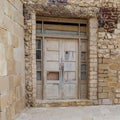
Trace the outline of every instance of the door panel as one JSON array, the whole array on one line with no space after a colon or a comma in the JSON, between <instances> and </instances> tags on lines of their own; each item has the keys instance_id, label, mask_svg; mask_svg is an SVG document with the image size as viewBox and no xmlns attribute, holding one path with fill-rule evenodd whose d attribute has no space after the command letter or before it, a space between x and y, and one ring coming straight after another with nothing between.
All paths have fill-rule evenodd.
<instances>
[{"instance_id":1,"label":"door panel","mask_svg":"<svg viewBox=\"0 0 120 120\"><path fill-rule=\"evenodd\" d=\"M55 99L75 99L78 97L77 92L78 84L78 66L77 68L78 60L78 41L76 40L58 39L51 38L47 38L47 42L46 53L46 71L47 75L46 89L46 97L48 100Z\"/></svg>"},{"instance_id":2,"label":"door panel","mask_svg":"<svg viewBox=\"0 0 120 120\"><path fill-rule=\"evenodd\" d=\"M59 48L59 40L55 40L54 38L54 40L50 39L48 40L47 41L47 50L53 50L51 51L57 50L58 52Z\"/></svg>"},{"instance_id":3,"label":"door panel","mask_svg":"<svg viewBox=\"0 0 120 120\"><path fill-rule=\"evenodd\" d=\"M54 83L51 83L47 84L47 88L46 86L47 92L47 99L56 99L60 98L60 94L59 89L60 91L59 86L57 83L55 84L56 83L52 84Z\"/></svg>"},{"instance_id":4,"label":"door panel","mask_svg":"<svg viewBox=\"0 0 120 120\"><path fill-rule=\"evenodd\" d=\"M60 42L59 40L48 38L50 39L46 39L46 52L45 56L46 60L46 77L47 75L46 79L47 77L46 84L46 98L49 99L60 99L61 96L60 91L61 90L60 87L59 71L59 61L60 49L59 51Z\"/></svg>"},{"instance_id":5,"label":"door panel","mask_svg":"<svg viewBox=\"0 0 120 120\"><path fill-rule=\"evenodd\" d=\"M78 66L77 68L78 64L78 41L73 39L74 40L63 40L63 44L62 46L63 50L62 48L64 59L64 67L63 74L64 72L63 78L63 99L77 99L78 95L77 95L78 75ZM65 79L64 78L67 77L67 80Z\"/></svg>"},{"instance_id":6,"label":"door panel","mask_svg":"<svg viewBox=\"0 0 120 120\"><path fill-rule=\"evenodd\" d=\"M64 98L62 99L76 99L77 97L77 92L76 94L77 89L77 85L75 84L68 83L64 83L64 85L63 92L64 90L63 94Z\"/></svg>"},{"instance_id":7,"label":"door panel","mask_svg":"<svg viewBox=\"0 0 120 120\"><path fill-rule=\"evenodd\" d=\"M74 51L65 51L64 54L65 61L75 61L76 59L76 52Z\"/></svg>"},{"instance_id":8,"label":"door panel","mask_svg":"<svg viewBox=\"0 0 120 120\"><path fill-rule=\"evenodd\" d=\"M47 51L47 55L46 56L48 61L59 61L59 52L57 51Z\"/></svg>"},{"instance_id":9,"label":"door panel","mask_svg":"<svg viewBox=\"0 0 120 120\"><path fill-rule=\"evenodd\" d=\"M47 62L47 68L46 66L47 70L48 71L59 71L59 63L58 62L50 61L52 62Z\"/></svg>"},{"instance_id":10,"label":"door panel","mask_svg":"<svg viewBox=\"0 0 120 120\"><path fill-rule=\"evenodd\" d=\"M76 51L76 43L77 41L73 39L74 40L62 40L64 41L63 48L64 46L64 51Z\"/></svg>"},{"instance_id":11,"label":"door panel","mask_svg":"<svg viewBox=\"0 0 120 120\"><path fill-rule=\"evenodd\" d=\"M75 71L76 67L75 63L76 64L77 63L73 62L64 62L64 71Z\"/></svg>"},{"instance_id":12,"label":"door panel","mask_svg":"<svg viewBox=\"0 0 120 120\"><path fill-rule=\"evenodd\" d=\"M76 77L76 72L64 72L64 80L67 81L73 81L71 82L75 81L77 76Z\"/></svg>"}]
</instances>

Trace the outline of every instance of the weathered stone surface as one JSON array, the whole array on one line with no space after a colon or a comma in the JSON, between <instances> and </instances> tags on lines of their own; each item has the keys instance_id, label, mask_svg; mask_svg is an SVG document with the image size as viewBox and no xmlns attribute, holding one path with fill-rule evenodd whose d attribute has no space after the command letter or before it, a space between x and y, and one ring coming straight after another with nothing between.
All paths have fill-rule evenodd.
<instances>
[{"instance_id":1,"label":"weathered stone surface","mask_svg":"<svg viewBox=\"0 0 120 120\"><path fill-rule=\"evenodd\" d=\"M30 8L31 10L35 10L36 11L38 15L43 16L50 16L65 17L81 17L96 16L97 11L98 13L98 9L95 5L94 7L92 6L88 6L87 4L87 9L85 4L81 5L83 4L81 4L82 2L75 3L78 1L69 1L68 4L64 5L54 4L48 4L48 1L46 0L44 2L39 0L40 1L28 1L26 2L26 6Z\"/></svg>"},{"instance_id":2,"label":"weathered stone surface","mask_svg":"<svg viewBox=\"0 0 120 120\"><path fill-rule=\"evenodd\" d=\"M111 105L112 104L112 100L108 99L103 99L102 104L107 105Z\"/></svg>"},{"instance_id":3,"label":"weathered stone surface","mask_svg":"<svg viewBox=\"0 0 120 120\"><path fill-rule=\"evenodd\" d=\"M24 99L25 93L23 96L24 86L23 88L24 80L24 68L25 67L21 67L21 70L16 69L16 65L18 62L15 57L15 51L17 52L16 53L19 57L19 66L23 65L24 66L24 39L23 16L23 3L19 0L17 0L18 5L16 4L16 0L0 0L0 10L1 8L0 15L1 16L0 23L0 120L9 120L13 119L18 112L18 110L17 109L15 114L15 109L19 101L20 103L22 98L22 104L19 105L19 111L23 109L24 107ZM17 51L15 49L19 49L19 51Z\"/></svg>"}]
</instances>

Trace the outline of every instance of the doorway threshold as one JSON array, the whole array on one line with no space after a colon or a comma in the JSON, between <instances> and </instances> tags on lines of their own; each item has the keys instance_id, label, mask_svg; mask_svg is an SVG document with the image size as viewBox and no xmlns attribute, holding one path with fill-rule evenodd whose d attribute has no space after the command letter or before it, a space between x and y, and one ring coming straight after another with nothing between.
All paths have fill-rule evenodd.
<instances>
[{"instance_id":1,"label":"doorway threshold","mask_svg":"<svg viewBox=\"0 0 120 120\"><path fill-rule=\"evenodd\" d=\"M89 100L84 99L86 100L73 99L71 100L36 100L35 108L36 107L64 107L79 106L92 106L93 105L93 101Z\"/></svg>"}]
</instances>

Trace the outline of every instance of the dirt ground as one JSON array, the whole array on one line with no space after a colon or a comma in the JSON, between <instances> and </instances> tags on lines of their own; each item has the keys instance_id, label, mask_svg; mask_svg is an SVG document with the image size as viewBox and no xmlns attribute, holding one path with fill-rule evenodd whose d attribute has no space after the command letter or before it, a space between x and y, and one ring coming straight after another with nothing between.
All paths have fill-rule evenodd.
<instances>
[{"instance_id":1,"label":"dirt ground","mask_svg":"<svg viewBox=\"0 0 120 120\"><path fill-rule=\"evenodd\" d=\"M92 106L76 107L58 107L46 108L48 107L44 108L27 108L15 119L13 120L120 120L120 105L117 105L113 106Z\"/></svg>"}]
</instances>

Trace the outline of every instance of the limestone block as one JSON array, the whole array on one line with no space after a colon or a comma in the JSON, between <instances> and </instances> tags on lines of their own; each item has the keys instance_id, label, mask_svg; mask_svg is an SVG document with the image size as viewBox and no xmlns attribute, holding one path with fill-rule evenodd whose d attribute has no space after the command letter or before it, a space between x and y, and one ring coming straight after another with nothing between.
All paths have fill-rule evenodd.
<instances>
[{"instance_id":1,"label":"limestone block","mask_svg":"<svg viewBox=\"0 0 120 120\"><path fill-rule=\"evenodd\" d=\"M14 79L14 75L10 75L9 78L9 90L13 90L15 87Z\"/></svg>"},{"instance_id":2,"label":"limestone block","mask_svg":"<svg viewBox=\"0 0 120 120\"><path fill-rule=\"evenodd\" d=\"M0 61L0 76L4 76L7 75L7 65L6 61Z\"/></svg>"},{"instance_id":3,"label":"limestone block","mask_svg":"<svg viewBox=\"0 0 120 120\"><path fill-rule=\"evenodd\" d=\"M3 27L2 22L3 22L4 14L4 10L3 12L4 6L5 1L0 1L0 27Z\"/></svg>"},{"instance_id":4,"label":"limestone block","mask_svg":"<svg viewBox=\"0 0 120 120\"><path fill-rule=\"evenodd\" d=\"M16 35L12 35L12 44L14 48L17 48L19 46L19 42L17 36Z\"/></svg>"},{"instance_id":5,"label":"limestone block","mask_svg":"<svg viewBox=\"0 0 120 120\"><path fill-rule=\"evenodd\" d=\"M110 54L104 54L104 56L102 57L106 58L110 58Z\"/></svg>"},{"instance_id":6,"label":"limestone block","mask_svg":"<svg viewBox=\"0 0 120 120\"><path fill-rule=\"evenodd\" d=\"M22 80L20 75L16 75L15 77L14 75L14 83L15 87L19 86L20 84L21 86Z\"/></svg>"},{"instance_id":7,"label":"limestone block","mask_svg":"<svg viewBox=\"0 0 120 120\"><path fill-rule=\"evenodd\" d=\"M95 88L91 88L90 86L89 90L91 93L92 91L92 93L97 91L97 90L96 86Z\"/></svg>"},{"instance_id":8,"label":"limestone block","mask_svg":"<svg viewBox=\"0 0 120 120\"><path fill-rule=\"evenodd\" d=\"M96 83L92 83L90 86L90 87L97 88L97 84Z\"/></svg>"},{"instance_id":9,"label":"limestone block","mask_svg":"<svg viewBox=\"0 0 120 120\"><path fill-rule=\"evenodd\" d=\"M93 33L91 29L90 36L90 41L92 41L96 43L95 45L97 45L97 42L96 42L98 35L97 36L97 31L95 30L94 29Z\"/></svg>"},{"instance_id":10,"label":"limestone block","mask_svg":"<svg viewBox=\"0 0 120 120\"><path fill-rule=\"evenodd\" d=\"M8 42L8 31L2 28L0 28L0 43L2 44L3 42L4 46L7 46Z\"/></svg>"},{"instance_id":11,"label":"limestone block","mask_svg":"<svg viewBox=\"0 0 120 120\"><path fill-rule=\"evenodd\" d=\"M7 103L8 97L5 93L4 95L0 95L0 111L2 111L7 107Z\"/></svg>"},{"instance_id":12,"label":"limestone block","mask_svg":"<svg viewBox=\"0 0 120 120\"><path fill-rule=\"evenodd\" d=\"M107 87L103 87L103 92L109 92L111 90Z\"/></svg>"},{"instance_id":13,"label":"limestone block","mask_svg":"<svg viewBox=\"0 0 120 120\"><path fill-rule=\"evenodd\" d=\"M10 74L14 74L15 72L15 61L13 60L8 60L7 63L7 72L10 76Z\"/></svg>"},{"instance_id":14,"label":"limestone block","mask_svg":"<svg viewBox=\"0 0 120 120\"><path fill-rule=\"evenodd\" d=\"M21 98L24 98L25 96L25 84L23 83L24 84L20 87L21 91Z\"/></svg>"},{"instance_id":15,"label":"limestone block","mask_svg":"<svg viewBox=\"0 0 120 120\"><path fill-rule=\"evenodd\" d=\"M24 41L24 31L23 27L22 27L15 23L13 23L13 27L16 29L13 30L13 34L15 34L17 38L20 38L18 39ZM20 42L20 41L19 40L19 42Z\"/></svg>"},{"instance_id":16,"label":"limestone block","mask_svg":"<svg viewBox=\"0 0 120 120\"><path fill-rule=\"evenodd\" d=\"M3 93L9 90L9 80L7 76L3 76L5 77L0 77L0 94L5 94Z\"/></svg>"},{"instance_id":17,"label":"limestone block","mask_svg":"<svg viewBox=\"0 0 120 120\"><path fill-rule=\"evenodd\" d=\"M120 34L120 30L119 29L115 29L115 33L114 31L115 34Z\"/></svg>"},{"instance_id":18,"label":"limestone block","mask_svg":"<svg viewBox=\"0 0 120 120\"><path fill-rule=\"evenodd\" d=\"M19 74L24 73L24 69L22 69L22 66L24 66L24 64L18 61L16 61L16 66L15 70L16 74ZM21 66L21 64L22 64L22 65Z\"/></svg>"},{"instance_id":19,"label":"limestone block","mask_svg":"<svg viewBox=\"0 0 120 120\"><path fill-rule=\"evenodd\" d=\"M15 0L7 0L12 4L13 4Z\"/></svg>"},{"instance_id":20,"label":"limestone block","mask_svg":"<svg viewBox=\"0 0 120 120\"><path fill-rule=\"evenodd\" d=\"M5 0L5 8L4 9L5 15L12 19L14 14L13 10L14 8L15 7L11 4L10 3L8 0Z\"/></svg>"},{"instance_id":21,"label":"limestone block","mask_svg":"<svg viewBox=\"0 0 120 120\"><path fill-rule=\"evenodd\" d=\"M0 76L4 76L7 75L7 66L5 53L5 49L4 45L0 43Z\"/></svg>"},{"instance_id":22,"label":"limestone block","mask_svg":"<svg viewBox=\"0 0 120 120\"><path fill-rule=\"evenodd\" d=\"M103 44L104 45L101 45L102 50L103 49L107 49L108 48L107 45Z\"/></svg>"},{"instance_id":23,"label":"limestone block","mask_svg":"<svg viewBox=\"0 0 120 120\"><path fill-rule=\"evenodd\" d=\"M20 25L23 26L24 20L23 14L21 14L18 10L14 8L14 21ZM19 1L20 0L18 0L18 1Z\"/></svg>"},{"instance_id":24,"label":"limestone block","mask_svg":"<svg viewBox=\"0 0 120 120\"><path fill-rule=\"evenodd\" d=\"M107 82L100 82L97 84L101 87L103 87L108 86Z\"/></svg>"},{"instance_id":25,"label":"limestone block","mask_svg":"<svg viewBox=\"0 0 120 120\"><path fill-rule=\"evenodd\" d=\"M12 46L7 46L6 51L6 56L7 60L13 60L14 56L13 57L14 53L13 48Z\"/></svg>"},{"instance_id":26,"label":"limestone block","mask_svg":"<svg viewBox=\"0 0 120 120\"><path fill-rule=\"evenodd\" d=\"M109 68L113 70L120 70L120 68L119 64L114 63L110 65Z\"/></svg>"},{"instance_id":27,"label":"limestone block","mask_svg":"<svg viewBox=\"0 0 120 120\"><path fill-rule=\"evenodd\" d=\"M105 32L99 32L98 35L99 38L104 38L105 36Z\"/></svg>"},{"instance_id":28,"label":"limestone block","mask_svg":"<svg viewBox=\"0 0 120 120\"><path fill-rule=\"evenodd\" d=\"M103 88L102 87L98 87L98 92L103 92Z\"/></svg>"},{"instance_id":29,"label":"limestone block","mask_svg":"<svg viewBox=\"0 0 120 120\"><path fill-rule=\"evenodd\" d=\"M111 105L112 104L112 100L108 99L103 99L102 102L103 105Z\"/></svg>"},{"instance_id":30,"label":"limestone block","mask_svg":"<svg viewBox=\"0 0 120 120\"><path fill-rule=\"evenodd\" d=\"M118 29L120 29L120 23L118 23L117 26Z\"/></svg>"},{"instance_id":31,"label":"limestone block","mask_svg":"<svg viewBox=\"0 0 120 120\"><path fill-rule=\"evenodd\" d=\"M11 115L11 119L13 119L14 118L16 114L15 115L15 110L14 105L10 107Z\"/></svg>"},{"instance_id":32,"label":"limestone block","mask_svg":"<svg viewBox=\"0 0 120 120\"><path fill-rule=\"evenodd\" d=\"M109 75L104 73L100 74L99 72L98 78L107 78L108 76Z\"/></svg>"},{"instance_id":33,"label":"limestone block","mask_svg":"<svg viewBox=\"0 0 120 120\"><path fill-rule=\"evenodd\" d=\"M119 99L114 99L114 103L117 104L119 103Z\"/></svg>"},{"instance_id":34,"label":"limestone block","mask_svg":"<svg viewBox=\"0 0 120 120\"><path fill-rule=\"evenodd\" d=\"M12 18L11 20L8 16L4 15L3 24L4 29L6 29L11 32L13 33L14 27L15 26L12 26L14 22L13 23Z\"/></svg>"},{"instance_id":35,"label":"limestone block","mask_svg":"<svg viewBox=\"0 0 120 120\"><path fill-rule=\"evenodd\" d=\"M99 64L99 70L108 69L108 65L106 64Z\"/></svg>"},{"instance_id":36,"label":"limestone block","mask_svg":"<svg viewBox=\"0 0 120 120\"><path fill-rule=\"evenodd\" d=\"M120 93L120 89L116 89L115 91L116 93Z\"/></svg>"},{"instance_id":37,"label":"limestone block","mask_svg":"<svg viewBox=\"0 0 120 120\"><path fill-rule=\"evenodd\" d=\"M120 94L116 94L116 97L119 98L120 98Z\"/></svg>"},{"instance_id":38,"label":"limestone block","mask_svg":"<svg viewBox=\"0 0 120 120\"><path fill-rule=\"evenodd\" d=\"M104 58L103 61L104 65L105 64L109 63L109 59Z\"/></svg>"},{"instance_id":39,"label":"limestone block","mask_svg":"<svg viewBox=\"0 0 120 120\"><path fill-rule=\"evenodd\" d=\"M15 101L16 100L17 100L15 97L15 89L14 88L11 90L9 90L8 97L7 106L13 105Z\"/></svg>"},{"instance_id":40,"label":"limestone block","mask_svg":"<svg viewBox=\"0 0 120 120\"><path fill-rule=\"evenodd\" d=\"M108 93L99 93L98 96L100 99L107 98L108 98Z\"/></svg>"},{"instance_id":41,"label":"limestone block","mask_svg":"<svg viewBox=\"0 0 120 120\"><path fill-rule=\"evenodd\" d=\"M89 99L92 100L96 100L97 98L97 96L90 96Z\"/></svg>"},{"instance_id":42,"label":"limestone block","mask_svg":"<svg viewBox=\"0 0 120 120\"><path fill-rule=\"evenodd\" d=\"M89 73L91 74L89 75L93 76L97 76L97 72L95 71L93 71Z\"/></svg>"},{"instance_id":43,"label":"limestone block","mask_svg":"<svg viewBox=\"0 0 120 120\"><path fill-rule=\"evenodd\" d=\"M6 8L3 9L6 16L7 14L8 16L9 8L9 2L6 0L5 0L4 7Z\"/></svg>"},{"instance_id":44,"label":"limestone block","mask_svg":"<svg viewBox=\"0 0 120 120\"><path fill-rule=\"evenodd\" d=\"M97 80L90 80L89 82L90 84L94 84L97 83Z\"/></svg>"},{"instance_id":45,"label":"limestone block","mask_svg":"<svg viewBox=\"0 0 120 120\"><path fill-rule=\"evenodd\" d=\"M0 111L0 120L6 120L6 111L2 111L1 113Z\"/></svg>"},{"instance_id":46,"label":"limestone block","mask_svg":"<svg viewBox=\"0 0 120 120\"><path fill-rule=\"evenodd\" d=\"M89 79L92 80L97 80L97 76L89 76ZM94 69L94 68L93 67L93 69ZM93 71L93 70L92 69L92 71ZM95 69L95 71L96 71L96 70Z\"/></svg>"},{"instance_id":47,"label":"limestone block","mask_svg":"<svg viewBox=\"0 0 120 120\"><path fill-rule=\"evenodd\" d=\"M21 86L17 86L16 89L16 96L18 100L21 98Z\"/></svg>"},{"instance_id":48,"label":"limestone block","mask_svg":"<svg viewBox=\"0 0 120 120\"><path fill-rule=\"evenodd\" d=\"M110 49L114 49L114 45L108 45L109 50Z\"/></svg>"},{"instance_id":49,"label":"limestone block","mask_svg":"<svg viewBox=\"0 0 120 120\"><path fill-rule=\"evenodd\" d=\"M11 120L12 119L11 112L11 107L7 107L6 110L6 120Z\"/></svg>"},{"instance_id":50,"label":"limestone block","mask_svg":"<svg viewBox=\"0 0 120 120\"><path fill-rule=\"evenodd\" d=\"M90 48L91 52L92 50L97 52L97 46L91 46Z\"/></svg>"},{"instance_id":51,"label":"limestone block","mask_svg":"<svg viewBox=\"0 0 120 120\"><path fill-rule=\"evenodd\" d=\"M15 48L14 51L14 58L16 61L20 61L23 62L21 61L22 59L21 55L23 55L23 53L21 53L21 49L19 48ZM19 57L18 55L19 53Z\"/></svg>"},{"instance_id":52,"label":"limestone block","mask_svg":"<svg viewBox=\"0 0 120 120\"><path fill-rule=\"evenodd\" d=\"M14 1L14 5L16 9L20 12L21 15L23 11L23 4L21 0L11 0Z\"/></svg>"},{"instance_id":53,"label":"limestone block","mask_svg":"<svg viewBox=\"0 0 120 120\"><path fill-rule=\"evenodd\" d=\"M10 32L8 30L8 35L7 35L8 37L7 42L8 40L8 45L11 46L12 44L12 37Z\"/></svg>"},{"instance_id":54,"label":"limestone block","mask_svg":"<svg viewBox=\"0 0 120 120\"><path fill-rule=\"evenodd\" d=\"M21 111L25 106L25 99L23 98L19 100L15 103L15 114L21 112Z\"/></svg>"},{"instance_id":55,"label":"limestone block","mask_svg":"<svg viewBox=\"0 0 120 120\"><path fill-rule=\"evenodd\" d=\"M8 11L8 15L13 21L14 11L14 6L13 5L9 3L9 8L8 6L9 13Z\"/></svg>"},{"instance_id":56,"label":"limestone block","mask_svg":"<svg viewBox=\"0 0 120 120\"><path fill-rule=\"evenodd\" d=\"M93 28L97 29L98 27L98 20L96 18L92 18L89 20L89 24L90 26L88 27Z\"/></svg>"},{"instance_id":57,"label":"limestone block","mask_svg":"<svg viewBox=\"0 0 120 120\"><path fill-rule=\"evenodd\" d=\"M117 86L117 82L110 82L109 85L110 86L115 88ZM117 79L117 78L116 77L116 79ZM115 79L115 81L116 81L116 80Z\"/></svg>"}]
</instances>

